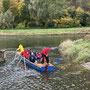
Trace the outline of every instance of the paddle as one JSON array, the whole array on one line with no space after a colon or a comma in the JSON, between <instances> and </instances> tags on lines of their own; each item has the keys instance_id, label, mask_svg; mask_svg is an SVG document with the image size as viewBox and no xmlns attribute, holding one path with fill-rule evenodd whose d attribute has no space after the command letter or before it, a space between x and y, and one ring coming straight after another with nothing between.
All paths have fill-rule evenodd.
<instances>
[{"instance_id":1,"label":"paddle","mask_svg":"<svg viewBox=\"0 0 90 90\"><path fill-rule=\"evenodd\" d=\"M60 61L64 59L62 58L55 60L58 62L62 62Z\"/></svg>"},{"instance_id":2,"label":"paddle","mask_svg":"<svg viewBox=\"0 0 90 90\"><path fill-rule=\"evenodd\" d=\"M55 60L58 62L61 62L61 60L59 59Z\"/></svg>"},{"instance_id":3,"label":"paddle","mask_svg":"<svg viewBox=\"0 0 90 90\"><path fill-rule=\"evenodd\" d=\"M14 60L9 64L6 66L11 67L11 65L10 64L13 64L16 59L17 51L15 54Z\"/></svg>"},{"instance_id":4,"label":"paddle","mask_svg":"<svg viewBox=\"0 0 90 90\"><path fill-rule=\"evenodd\" d=\"M58 47L52 47L49 49L53 50L58 49Z\"/></svg>"},{"instance_id":5,"label":"paddle","mask_svg":"<svg viewBox=\"0 0 90 90\"><path fill-rule=\"evenodd\" d=\"M13 68L16 70L20 69L17 67L21 61L22 60L22 56L19 61L15 67Z\"/></svg>"},{"instance_id":6,"label":"paddle","mask_svg":"<svg viewBox=\"0 0 90 90\"><path fill-rule=\"evenodd\" d=\"M26 63L25 58L24 56L24 62L25 72L25 76L28 71L26 67Z\"/></svg>"},{"instance_id":7,"label":"paddle","mask_svg":"<svg viewBox=\"0 0 90 90\"><path fill-rule=\"evenodd\" d=\"M16 70L20 69L18 67L14 67L15 71Z\"/></svg>"},{"instance_id":8,"label":"paddle","mask_svg":"<svg viewBox=\"0 0 90 90\"><path fill-rule=\"evenodd\" d=\"M24 62L25 72L26 70L26 65L25 56L24 58Z\"/></svg>"},{"instance_id":9,"label":"paddle","mask_svg":"<svg viewBox=\"0 0 90 90\"><path fill-rule=\"evenodd\" d=\"M55 60L58 62L60 62L64 59L62 58L58 59Z\"/></svg>"}]
</instances>

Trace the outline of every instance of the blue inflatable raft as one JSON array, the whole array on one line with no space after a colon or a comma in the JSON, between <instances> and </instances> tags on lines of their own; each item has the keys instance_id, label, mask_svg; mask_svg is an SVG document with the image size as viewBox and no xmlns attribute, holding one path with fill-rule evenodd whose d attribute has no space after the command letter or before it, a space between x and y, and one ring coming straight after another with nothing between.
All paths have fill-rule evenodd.
<instances>
[{"instance_id":1,"label":"blue inflatable raft","mask_svg":"<svg viewBox=\"0 0 90 90\"><path fill-rule=\"evenodd\" d=\"M21 57L21 61L24 62L24 58L25 60L26 65L30 66L38 70L43 72L48 71L53 71L54 69L54 64L53 66L50 62L48 66L45 62L44 64L40 63L33 63L27 59L26 59L20 55L20 52L17 52L18 57L19 55L19 60Z\"/></svg>"}]
</instances>

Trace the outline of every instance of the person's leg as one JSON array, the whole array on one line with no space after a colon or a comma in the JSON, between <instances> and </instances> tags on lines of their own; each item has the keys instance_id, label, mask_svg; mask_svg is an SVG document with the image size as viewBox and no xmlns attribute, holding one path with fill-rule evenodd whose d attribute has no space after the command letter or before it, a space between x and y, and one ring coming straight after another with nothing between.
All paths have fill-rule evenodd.
<instances>
[{"instance_id":1,"label":"person's leg","mask_svg":"<svg viewBox=\"0 0 90 90\"><path fill-rule=\"evenodd\" d=\"M44 63L44 59L45 55L43 53L42 55L43 59L42 60L42 65Z\"/></svg>"},{"instance_id":2,"label":"person's leg","mask_svg":"<svg viewBox=\"0 0 90 90\"><path fill-rule=\"evenodd\" d=\"M49 56L46 57L47 65L49 62Z\"/></svg>"},{"instance_id":3,"label":"person's leg","mask_svg":"<svg viewBox=\"0 0 90 90\"><path fill-rule=\"evenodd\" d=\"M49 56L44 55L44 58L46 59L47 65L49 62Z\"/></svg>"}]
</instances>

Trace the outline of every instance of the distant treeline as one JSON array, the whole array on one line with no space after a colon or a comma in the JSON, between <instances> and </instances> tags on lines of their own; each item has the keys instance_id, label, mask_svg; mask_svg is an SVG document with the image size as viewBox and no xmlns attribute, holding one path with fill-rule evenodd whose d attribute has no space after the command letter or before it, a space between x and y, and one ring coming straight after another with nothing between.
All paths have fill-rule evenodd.
<instances>
[{"instance_id":1,"label":"distant treeline","mask_svg":"<svg viewBox=\"0 0 90 90\"><path fill-rule=\"evenodd\" d=\"M35 27L50 28L68 27L75 27L86 26L90 26L90 0L1 0L0 3L0 29L15 28L30 28Z\"/></svg>"}]
</instances>

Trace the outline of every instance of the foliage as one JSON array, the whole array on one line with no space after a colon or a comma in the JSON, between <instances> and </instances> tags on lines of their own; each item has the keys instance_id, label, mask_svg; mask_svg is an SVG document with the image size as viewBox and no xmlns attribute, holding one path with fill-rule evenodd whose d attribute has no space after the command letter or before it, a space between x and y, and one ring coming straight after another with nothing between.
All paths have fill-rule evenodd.
<instances>
[{"instance_id":1,"label":"foliage","mask_svg":"<svg viewBox=\"0 0 90 90\"><path fill-rule=\"evenodd\" d=\"M10 4L10 0L3 0L3 4L4 12L6 12L9 8Z\"/></svg>"},{"instance_id":2,"label":"foliage","mask_svg":"<svg viewBox=\"0 0 90 90\"><path fill-rule=\"evenodd\" d=\"M13 13L14 16L17 16L18 14L18 1L16 0L9 0L10 2L9 10Z\"/></svg>"},{"instance_id":3,"label":"foliage","mask_svg":"<svg viewBox=\"0 0 90 90\"><path fill-rule=\"evenodd\" d=\"M24 23L20 23L15 27L18 28L25 28L25 24Z\"/></svg>"},{"instance_id":4,"label":"foliage","mask_svg":"<svg viewBox=\"0 0 90 90\"><path fill-rule=\"evenodd\" d=\"M46 28L51 27L73 27L86 26L90 26L90 12L86 12L89 11L90 11L90 6L89 8L90 2L89 0L84 1L86 2L85 4L83 0L1 0L0 5L0 13L4 13L8 10L12 12L15 18L14 24L15 26L20 28L20 25L22 29L22 25L21 26L22 22L24 26L23 27L27 28L34 27L48 27Z\"/></svg>"},{"instance_id":5,"label":"foliage","mask_svg":"<svg viewBox=\"0 0 90 90\"><path fill-rule=\"evenodd\" d=\"M14 17L12 13L13 12L7 11L4 13L0 14L0 27L1 29L12 28L14 27Z\"/></svg>"},{"instance_id":6,"label":"foliage","mask_svg":"<svg viewBox=\"0 0 90 90\"><path fill-rule=\"evenodd\" d=\"M18 4L18 8L17 6L18 10L19 16L22 14L21 11L23 6L25 5L24 0L21 0Z\"/></svg>"},{"instance_id":7,"label":"foliage","mask_svg":"<svg viewBox=\"0 0 90 90\"><path fill-rule=\"evenodd\" d=\"M86 11L89 11L90 13L90 0L66 0L69 1L71 6L75 6L75 8L76 8L80 7Z\"/></svg>"},{"instance_id":8,"label":"foliage","mask_svg":"<svg viewBox=\"0 0 90 90\"><path fill-rule=\"evenodd\" d=\"M53 18L60 17L62 15L62 11L67 7L67 3L66 0L63 0L63 3L62 0L55 0L57 1L49 0L50 1L46 0L33 0L35 1L31 0L26 0L25 2L28 8L29 13L31 21L32 21L32 20L37 22L35 23L39 26L45 26L46 27L50 25L46 25L54 20L53 19Z\"/></svg>"},{"instance_id":9,"label":"foliage","mask_svg":"<svg viewBox=\"0 0 90 90\"><path fill-rule=\"evenodd\" d=\"M3 9L2 0L0 2L0 13L4 12L3 11Z\"/></svg>"},{"instance_id":10,"label":"foliage","mask_svg":"<svg viewBox=\"0 0 90 90\"><path fill-rule=\"evenodd\" d=\"M73 27L73 23L74 23L73 19L70 17L65 17L63 18L59 19L61 20L53 20L56 22L55 25L56 23L58 24L54 26L58 27L66 27L64 28L69 27Z\"/></svg>"},{"instance_id":11,"label":"foliage","mask_svg":"<svg viewBox=\"0 0 90 90\"><path fill-rule=\"evenodd\" d=\"M89 41L90 43L90 35L85 35L83 39L86 41Z\"/></svg>"},{"instance_id":12,"label":"foliage","mask_svg":"<svg viewBox=\"0 0 90 90\"><path fill-rule=\"evenodd\" d=\"M73 62L75 62L82 63L90 61L90 57L89 53L90 47L90 43L86 41L82 40L84 39L80 39L75 41L71 41L69 40L70 41L65 41L59 45L60 49L60 50L64 56L70 57L69 58L70 60L71 58Z\"/></svg>"}]
</instances>

